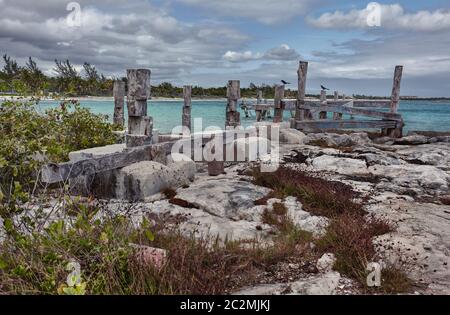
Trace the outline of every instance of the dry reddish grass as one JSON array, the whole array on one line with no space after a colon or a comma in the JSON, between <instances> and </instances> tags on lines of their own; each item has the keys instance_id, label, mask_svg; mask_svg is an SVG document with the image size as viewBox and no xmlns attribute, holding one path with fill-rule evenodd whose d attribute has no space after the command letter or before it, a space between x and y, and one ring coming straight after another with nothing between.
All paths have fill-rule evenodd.
<instances>
[{"instance_id":1,"label":"dry reddish grass","mask_svg":"<svg viewBox=\"0 0 450 315\"><path fill-rule=\"evenodd\" d=\"M440 200L442 204L446 205L450 205L450 196L443 196L445 197L441 197Z\"/></svg>"},{"instance_id":2,"label":"dry reddish grass","mask_svg":"<svg viewBox=\"0 0 450 315\"><path fill-rule=\"evenodd\" d=\"M329 217L333 217L340 214L349 213L355 213L363 215L365 213L361 204L354 202L355 198L360 196L353 190L351 186L335 181L328 181L321 178L314 177L306 173L283 167L280 167L276 172L270 173L262 173L257 169L253 170L254 184L270 188L274 190L267 199L273 198L272 196L282 197L287 196L293 196L298 198L302 202L304 209L315 215L319 215Z\"/></svg>"},{"instance_id":3,"label":"dry reddish grass","mask_svg":"<svg viewBox=\"0 0 450 315\"><path fill-rule=\"evenodd\" d=\"M374 237L391 232L393 228L387 221L373 217L368 217L363 205L355 200L361 196L350 187L340 182L328 181L311 175L301 171L294 170L281 166L275 173L261 173L257 169L253 170L254 183L275 190L265 200L273 196L280 198L287 196L296 196L305 209L315 215L325 216L330 219L330 225L325 236L317 241L318 249L321 253L332 252L336 255L337 260L334 269L347 276L358 281L362 289L368 292L374 292L366 287L367 267L368 263L379 260L372 241ZM411 282L407 277L404 272L393 266L389 266L383 273L383 286L375 292L388 293L407 292L411 286ZM266 223L278 226L281 231L285 222L275 212L266 210L263 215L263 219ZM264 199L257 201L263 204Z\"/></svg>"}]
</instances>

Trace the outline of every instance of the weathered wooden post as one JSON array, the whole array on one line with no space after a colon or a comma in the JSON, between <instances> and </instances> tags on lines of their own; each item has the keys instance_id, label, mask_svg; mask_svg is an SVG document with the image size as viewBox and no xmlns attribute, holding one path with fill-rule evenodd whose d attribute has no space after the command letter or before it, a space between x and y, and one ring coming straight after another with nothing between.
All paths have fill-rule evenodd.
<instances>
[{"instance_id":1,"label":"weathered wooden post","mask_svg":"<svg viewBox=\"0 0 450 315\"><path fill-rule=\"evenodd\" d=\"M262 110L261 105L263 97L263 93L262 90L258 90L257 93L257 100L256 104L255 109L256 118L257 122L260 122L262 117Z\"/></svg>"},{"instance_id":2,"label":"weathered wooden post","mask_svg":"<svg viewBox=\"0 0 450 315\"><path fill-rule=\"evenodd\" d=\"M393 83L391 98L390 109L390 113L397 113L400 99L400 91L402 75L403 70L403 66L397 65L395 68ZM393 128L383 129L381 134L394 138L398 138L402 137L403 125L404 125L403 121L399 121L401 122L397 122L397 127Z\"/></svg>"},{"instance_id":3,"label":"weathered wooden post","mask_svg":"<svg viewBox=\"0 0 450 315\"><path fill-rule=\"evenodd\" d=\"M113 89L114 105L114 109L113 124L119 127L123 128L125 123L124 118L124 111L125 89L125 82L121 80L115 80L114 82Z\"/></svg>"},{"instance_id":4,"label":"weathered wooden post","mask_svg":"<svg viewBox=\"0 0 450 315\"><path fill-rule=\"evenodd\" d=\"M285 88L284 85L276 85L275 87L274 102L274 113L273 122L275 123L279 123L283 121L283 107L282 100L284 97Z\"/></svg>"},{"instance_id":5,"label":"weathered wooden post","mask_svg":"<svg viewBox=\"0 0 450 315\"><path fill-rule=\"evenodd\" d=\"M326 105L327 103L327 97L326 92L325 90L321 90L320 101L321 105ZM327 119L327 112L325 111L321 111L319 114L319 119Z\"/></svg>"},{"instance_id":6,"label":"weathered wooden post","mask_svg":"<svg viewBox=\"0 0 450 315\"><path fill-rule=\"evenodd\" d=\"M240 114L237 110L237 105L240 98L240 80L229 80L227 87L227 96L228 102L227 100L226 117L226 127L235 127L240 125Z\"/></svg>"},{"instance_id":7,"label":"weathered wooden post","mask_svg":"<svg viewBox=\"0 0 450 315\"><path fill-rule=\"evenodd\" d=\"M337 112L333 113L333 120L341 120L342 118L342 113L335 113ZM336 103L339 99L339 95L338 91L334 91L334 100Z\"/></svg>"},{"instance_id":8,"label":"weathered wooden post","mask_svg":"<svg viewBox=\"0 0 450 315\"><path fill-rule=\"evenodd\" d=\"M298 74L298 86L297 103L295 116L295 120L302 120L309 119L310 117L310 110L307 110L302 108L305 104L305 99L306 83L308 67L308 62L300 61L299 65Z\"/></svg>"},{"instance_id":9,"label":"weathered wooden post","mask_svg":"<svg viewBox=\"0 0 450 315\"><path fill-rule=\"evenodd\" d=\"M237 110L237 105L240 98L240 80L230 80L227 85L227 95L226 120L225 125L226 129L232 128L236 127L240 125L240 114ZM216 176L224 173L224 161L218 161L215 160L208 162L208 174L211 176Z\"/></svg>"},{"instance_id":10,"label":"weathered wooden post","mask_svg":"<svg viewBox=\"0 0 450 315\"><path fill-rule=\"evenodd\" d=\"M190 132L191 130L191 108L192 102L191 98L192 92L192 86L188 85L187 85L183 87L183 92L184 102L182 116L182 127L188 128Z\"/></svg>"},{"instance_id":11,"label":"weathered wooden post","mask_svg":"<svg viewBox=\"0 0 450 315\"><path fill-rule=\"evenodd\" d=\"M127 69L128 87L127 101L128 113L128 133L126 136L126 143L127 147L132 147L150 144L152 139L152 131L153 123L152 118L147 116L147 101L150 96L150 79L151 71L148 69Z\"/></svg>"},{"instance_id":12,"label":"weathered wooden post","mask_svg":"<svg viewBox=\"0 0 450 315\"><path fill-rule=\"evenodd\" d=\"M403 70L403 66L396 66L394 74L393 89L392 87L391 102L390 106L392 114L393 113L397 113L400 97L400 91L402 75Z\"/></svg>"}]
</instances>

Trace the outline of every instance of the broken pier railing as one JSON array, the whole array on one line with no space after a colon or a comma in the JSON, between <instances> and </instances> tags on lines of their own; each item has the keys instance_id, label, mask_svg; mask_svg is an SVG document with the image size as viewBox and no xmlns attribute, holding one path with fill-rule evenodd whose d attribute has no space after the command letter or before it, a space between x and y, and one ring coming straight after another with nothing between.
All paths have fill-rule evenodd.
<instances>
[{"instance_id":1,"label":"broken pier railing","mask_svg":"<svg viewBox=\"0 0 450 315\"><path fill-rule=\"evenodd\" d=\"M335 91L332 99L328 99L325 90L321 91L320 99L309 99L305 98L306 83L308 68L308 63L301 61L299 65L298 74L298 86L297 99L284 99L284 85L276 85L275 90L274 101L270 103L262 99L261 91L258 91L256 103L242 101L242 107L245 111L254 110L256 114L256 120L261 121L264 117L263 113L268 111L274 108L274 113L273 122L281 122L283 119L283 111L290 111L292 118L290 119L292 128L308 132L319 131L330 129L381 129L383 135L397 138L402 136L402 129L404 125L402 117L398 112L400 96L400 86L403 68L402 66L396 66L394 74L394 78L391 96L390 100L376 100L348 99L344 94L340 100L338 91ZM364 119L355 119L355 116L364 117ZM379 109L388 109L388 111L382 111ZM349 117L345 119L343 115L347 115ZM327 113L332 113L331 118Z\"/></svg>"}]
</instances>

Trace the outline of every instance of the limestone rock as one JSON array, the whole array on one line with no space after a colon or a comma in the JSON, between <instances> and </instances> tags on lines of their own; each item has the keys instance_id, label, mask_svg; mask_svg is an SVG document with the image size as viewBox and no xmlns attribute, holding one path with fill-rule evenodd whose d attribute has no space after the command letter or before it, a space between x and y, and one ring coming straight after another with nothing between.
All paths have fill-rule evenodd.
<instances>
[{"instance_id":1,"label":"limestone rock","mask_svg":"<svg viewBox=\"0 0 450 315\"><path fill-rule=\"evenodd\" d=\"M450 171L450 145L446 143L436 143L434 144L429 144L414 146L405 146L397 148L396 153L400 158L412 164L425 165L431 165L436 166L444 170Z\"/></svg>"},{"instance_id":2,"label":"limestone rock","mask_svg":"<svg viewBox=\"0 0 450 315\"><path fill-rule=\"evenodd\" d=\"M182 232L183 232L189 237L193 232L195 236L202 237L209 235L214 239L217 236L220 241L231 240L250 240L259 239L263 241L269 238L270 227L257 221L243 220L232 220L228 218L215 215L207 212L201 209L188 209L169 203L168 200L160 200L149 205L145 212L150 212L154 214L163 215L167 214L173 217L182 216L183 220L180 226ZM176 198L182 197L179 193Z\"/></svg>"},{"instance_id":3,"label":"limestone rock","mask_svg":"<svg viewBox=\"0 0 450 315\"><path fill-rule=\"evenodd\" d=\"M308 295L334 295L338 287L339 281L341 277L338 272L330 272L325 274L316 276L306 280L301 280L290 284L293 294Z\"/></svg>"},{"instance_id":4,"label":"limestone rock","mask_svg":"<svg viewBox=\"0 0 450 315\"><path fill-rule=\"evenodd\" d=\"M293 144L302 144L305 140L307 137L304 133L300 131L295 129L290 128L288 129L284 129L280 130L280 140L282 143Z\"/></svg>"},{"instance_id":5,"label":"limestone rock","mask_svg":"<svg viewBox=\"0 0 450 315\"><path fill-rule=\"evenodd\" d=\"M138 263L145 267L151 266L157 270L161 270L167 261L167 251L163 249L156 248L148 246L132 244L132 248L133 246L136 250L135 257L137 259Z\"/></svg>"},{"instance_id":6,"label":"limestone rock","mask_svg":"<svg viewBox=\"0 0 450 315\"><path fill-rule=\"evenodd\" d=\"M277 283L275 284L266 284L260 285L253 287L248 287L234 293L231 295L280 295L288 286L287 284Z\"/></svg>"},{"instance_id":7,"label":"limestone rock","mask_svg":"<svg viewBox=\"0 0 450 315\"><path fill-rule=\"evenodd\" d=\"M285 198L284 204L287 209L287 215L298 228L304 231L310 232L315 237L320 237L324 235L329 224L329 219L324 217L316 216L311 215L310 213L302 209L302 204L294 197L290 196ZM273 203L278 202L282 202L278 199L269 199L267 202L269 209L272 211Z\"/></svg>"},{"instance_id":8,"label":"limestone rock","mask_svg":"<svg viewBox=\"0 0 450 315\"><path fill-rule=\"evenodd\" d=\"M248 137L246 138L240 138L233 141L232 146L234 149L235 155L233 161L255 161L263 155L267 155L270 151L271 145L270 141L266 138L262 137ZM227 159L228 162L228 156Z\"/></svg>"},{"instance_id":9,"label":"limestone rock","mask_svg":"<svg viewBox=\"0 0 450 315\"><path fill-rule=\"evenodd\" d=\"M328 272L330 273L316 275L308 278L285 284L281 283L269 284L263 284L252 287L248 287L234 293L234 295L279 295L283 294L300 295L332 295L336 294L341 277L339 273L335 272Z\"/></svg>"},{"instance_id":10,"label":"limestone rock","mask_svg":"<svg viewBox=\"0 0 450 315\"><path fill-rule=\"evenodd\" d=\"M368 211L379 217L388 218L395 222L396 230L392 233L375 238L374 243L378 251L386 261L406 271L412 279L429 286L426 292L436 294L450 294L450 206L425 203L418 203L398 195L397 198L391 198L381 203L375 203L368 207Z\"/></svg>"},{"instance_id":11,"label":"limestone rock","mask_svg":"<svg viewBox=\"0 0 450 315\"><path fill-rule=\"evenodd\" d=\"M449 175L437 168L432 166L406 164L408 165L394 165L386 166L378 165L369 167L369 172L374 175L378 175L389 179L390 180L382 185L384 189L400 193L408 191L418 193L424 192L435 195L445 193L448 191L448 185Z\"/></svg>"},{"instance_id":12,"label":"limestone rock","mask_svg":"<svg viewBox=\"0 0 450 315\"><path fill-rule=\"evenodd\" d=\"M334 254L330 253L326 253L318 260L316 266L319 271L324 273L331 272L336 261L336 258Z\"/></svg>"},{"instance_id":13,"label":"limestone rock","mask_svg":"<svg viewBox=\"0 0 450 315\"><path fill-rule=\"evenodd\" d=\"M247 216L255 206L254 201L260 199L269 193L270 189L254 185L248 182L241 181L235 178L219 177L211 177L206 180L195 183L188 188L180 191L178 197L191 203L198 206L201 209L213 215L226 218L239 219Z\"/></svg>"},{"instance_id":14,"label":"limestone rock","mask_svg":"<svg viewBox=\"0 0 450 315\"><path fill-rule=\"evenodd\" d=\"M196 172L195 163L191 162L179 162L173 163L167 166L157 162L149 161L142 161L144 162L135 163L121 169L117 175L116 194L119 199L134 200L142 200L167 188L172 187L177 187L189 184L194 177Z\"/></svg>"},{"instance_id":15,"label":"limestone rock","mask_svg":"<svg viewBox=\"0 0 450 315\"><path fill-rule=\"evenodd\" d=\"M422 135L410 135L399 139L395 139L394 144L399 145L417 145L430 143L430 138Z\"/></svg>"},{"instance_id":16,"label":"limestone rock","mask_svg":"<svg viewBox=\"0 0 450 315\"><path fill-rule=\"evenodd\" d=\"M356 159L335 157L331 156L323 155L313 159L312 164L314 170L318 171L322 171L335 172L341 174L349 175L362 174L369 174L365 161Z\"/></svg>"},{"instance_id":17,"label":"limestone rock","mask_svg":"<svg viewBox=\"0 0 450 315\"><path fill-rule=\"evenodd\" d=\"M305 141L306 144L313 143L319 141L326 143L327 146L332 147L351 147L357 145L361 145L371 143L371 141L366 133L353 133L348 135L346 134L321 133L312 133L308 135Z\"/></svg>"}]
</instances>

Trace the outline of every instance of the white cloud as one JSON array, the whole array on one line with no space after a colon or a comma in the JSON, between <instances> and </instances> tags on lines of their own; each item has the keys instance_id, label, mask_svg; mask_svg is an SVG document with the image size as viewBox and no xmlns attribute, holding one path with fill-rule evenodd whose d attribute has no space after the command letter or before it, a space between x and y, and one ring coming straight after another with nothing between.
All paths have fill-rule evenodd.
<instances>
[{"instance_id":1,"label":"white cloud","mask_svg":"<svg viewBox=\"0 0 450 315\"><path fill-rule=\"evenodd\" d=\"M229 0L225 1L221 0L178 0L179 2L204 8L225 16L242 17L249 18L265 24L275 24L294 18L292 17L303 15L312 3L317 3L317 1L309 0L280 0L276 1L272 0Z\"/></svg>"},{"instance_id":2,"label":"white cloud","mask_svg":"<svg viewBox=\"0 0 450 315\"><path fill-rule=\"evenodd\" d=\"M254 54L253 52L249 51L243 52L239 52L229 51L224 54L223 59L230 62L242 62L260 59L262 55L258 53Z\"/></svg>"},{"instance_id":3,"label":"white cloud","mask_svg":"<svg viewBox=\"0 0 450 315\"><path fill-rule=\"evenodd\" d=\"M390 5L381 5L381 28L397 30L426 31L437 31L450 29L450 11L440 9L431 12L424 10L413 13L407 13L400 4L392 4ZM347 12L338 11L325 13L317 18L309 17L306 20L312 25L319 28L326 28L349 29L358 28L362 29L371 28L367 22L367 18L371 11L369 8L358 10L351 10Z\"/></svg>"},{"instance_id":4,"label":"white cloud","mask_svg":"<svg viewBox=\"0 0 450 315\"><path fill-rule=\"evenodd\" d=\"M264 53L254 53L250 51L241 52L229 51L224 54L223 59L230 62L244 62L263 59L266 60L272 60L289 61L298 59L300 56L295 49L290 48L287 44L283 44L279 46L270 49Z\"/></svg>"},{"instance_id":5,"label":"white cloud","mask_svg":"<svg viewBox=\"0 0 450 315\"><path fill-rule=\"evenodd\" d=\"M180 21L162 9L151 5L145 0L132 0L125 3L115 0L106 0L98 1L82 0L81 27L71 27L67 24L66 17L68 13L60 1L51 0L43 2L27 0L3 0L7 5L0 14L0 41L1 53L8 53L22 63L30 56L35 57L43 70L49 73L55 59L69 59L78 66L86 61L96 65L104 74L123 75L127 68L138 66L152 68L155 79L176 81L183 75L187 75L196 68L223 68L222 53L227 50L235 50L242 46L249 39L246 35L231 27L203 22L192 24ZM29 15L24 15L23 12L33 12Z\"/></svg>"}]
</instances>

